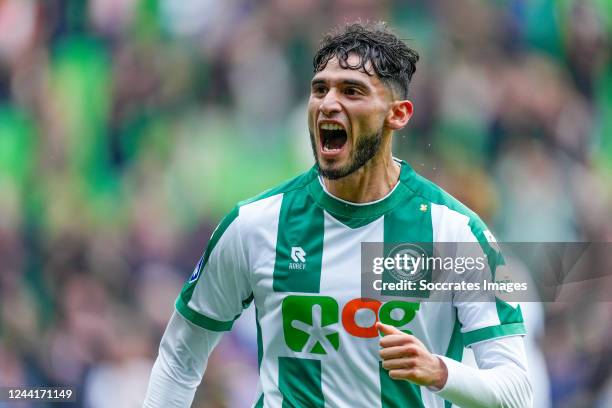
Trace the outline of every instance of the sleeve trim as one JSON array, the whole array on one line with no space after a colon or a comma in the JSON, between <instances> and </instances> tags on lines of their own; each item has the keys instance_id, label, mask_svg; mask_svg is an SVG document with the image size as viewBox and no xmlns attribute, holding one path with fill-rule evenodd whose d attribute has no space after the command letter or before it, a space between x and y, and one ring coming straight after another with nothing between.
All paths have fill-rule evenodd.
<instances>
[{"instance_id":1,"label":"sleeve trim","mask_svg":"<svg viewBox=\"0 0 612 408\"><path fill-rule=\"evenodd\" d=\"M186 319L192 323L205 329L217 332L230 331L234 322L240 315L235 316L233 320L229 321L221 321L208 317L193 310L185 303L179 294L175 304L176 310Z\"/></svg>"},{"instance_id":2,"label":"sleeve trim","mask_svg":"<svg viewBox=\"0 0 612 408\"><path fill-rule=\"evenodd\" d=\"M526 334L524 323L512 323L486 327L469 332L463 333L463 342L466 347L479 342L496 338L517 335L522 335Z\"/></svg>"}]
</instances>

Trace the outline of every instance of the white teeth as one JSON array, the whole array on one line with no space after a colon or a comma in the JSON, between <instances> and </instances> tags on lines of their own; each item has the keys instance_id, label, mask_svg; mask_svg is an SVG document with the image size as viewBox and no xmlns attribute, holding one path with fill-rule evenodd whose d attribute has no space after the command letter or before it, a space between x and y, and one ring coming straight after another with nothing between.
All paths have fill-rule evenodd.
<instances>
[{"instance_id":1,"label":"white teeth","mask_svg":"<svg viewBox=\"0 0 612 408\"><path fill-rule=\"evenodd\" d=\"M332 123L322 123L320 127L321 129L326 130L344 130L344 128L340 125Z\"/></svg>"},{"instance_id":2,"label":"white teeth","mask_svg":"<svg viewBox=\"0 0 612 408\"><path fill-rule=\"evenodd\" d=\"M326 152L332 152L339 151L342 149L334 148L329 147L327 144L323 146L323 150Z\"/></svg>"}]
</instances>

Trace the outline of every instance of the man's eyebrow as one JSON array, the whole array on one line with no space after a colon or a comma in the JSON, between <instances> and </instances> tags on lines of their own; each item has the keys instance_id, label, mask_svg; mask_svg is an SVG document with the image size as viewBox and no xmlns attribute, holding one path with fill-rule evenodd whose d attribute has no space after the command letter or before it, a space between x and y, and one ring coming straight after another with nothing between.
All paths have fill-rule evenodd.
<instances>
[{"instance_id":1,"label":"man's eyebrow","mask_svg":"<svg viewBox=\"0 0 612 408\"><path fill-rule=\"evenodd\" d=\"M344 85L350 85L357 86L363 88L368 89L368 87L366 83L359 80L347 79L343 80L340 82Z\"/></svg>"},{"instance_id":2,"label":"man's eyebrow","mask_svg":"<svg viewBox=\"0 0 612 408\"><path fill-rule=\"evenodd\" d=\"M319 85L323 85L327 82L325 80L321 79L313 79L311 82L311 86Z\"/></svg>"}]
</instances>

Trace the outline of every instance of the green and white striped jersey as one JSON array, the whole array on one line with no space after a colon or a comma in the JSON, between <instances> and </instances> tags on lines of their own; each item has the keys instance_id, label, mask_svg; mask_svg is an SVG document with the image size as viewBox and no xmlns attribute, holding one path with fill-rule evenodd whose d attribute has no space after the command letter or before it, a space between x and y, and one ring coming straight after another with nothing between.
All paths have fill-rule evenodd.
<instances>
[{"instance_id":1,"label":"green and white striped jersey","mask_svg":"<svg viewBox=\"0 0 612 408\"><path fill-rule=\"evenodd\" d=\"M370 299L361 299L361 242L478 242L485 254L494 250L486 239L491 234L476 215L440 188L419 175L406 162L401 162L400 179L395 188L384 198L375 202L359 205L339 200L326 192L315 168L278 187L237 205L223 220L215 231L202 258L177 299L176 308L181 315L193 323L211 331L227 331L245 307L254 301L256 307L260 380L254 407L445 407L450 405L428 389L408 382L392 380L382 367L379 357L379 338L374 325L377 319L411 332L423 342L430 352L460 361L465 346L493 338L525 334L521 311L500 300L489 302L411 302L398 300L385 303ZM495 269L495 261L488 261L491 269Z\"/></svg>"}]
</instances>

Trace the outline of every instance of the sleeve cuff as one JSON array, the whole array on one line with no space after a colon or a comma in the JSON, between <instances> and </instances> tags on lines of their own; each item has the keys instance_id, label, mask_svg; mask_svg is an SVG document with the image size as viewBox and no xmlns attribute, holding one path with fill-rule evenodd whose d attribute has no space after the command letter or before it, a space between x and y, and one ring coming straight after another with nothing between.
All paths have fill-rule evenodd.
<instances>
[{"instance_id":1,"label":"sleeve cuff","mask_svg":"<svg viewBox=\"0 0 612 408\"><path fill-rule=\"evenodd\" d=\"M440 397L448 401L452 401L463 394L466 388L463 382L466 376L465 368L468 368L461 363L445 356L435 355L443 361L446 366L448 375L446 383L441 389L431 386L426 388Z\"/></svg>"},{"instance_id":2,"label":"sleeve cuff","mask_svg":"<svg viewBox=\"0 0 612 408\"><path fill-rule=\"evenodd\" d=\"M222 321L211 318L193 310L184 301L179 294L175 304L176 309L180 315L192 323L205 329L217 332L230 331L234 322L240 315L235 316L231 321Z\"/></svg>"},{"instance_id":3,"label":"sleeve cuff","mask_svg":"<svg viewBox=\"0 0 612 408\"><path fill-rule=\"evenodd\" d=\"M458 364L461 365L461 363L447 357L439 355L434 355L443 361L446 366L447 370L447 379L445 385L440 389L434 386L426 387L431 391L437 394L441 397L444 398L443 394L449 390L456 388L456 384L457 370L461 370L462 367L457 367Z\"/></svg>"}]
</instances>

